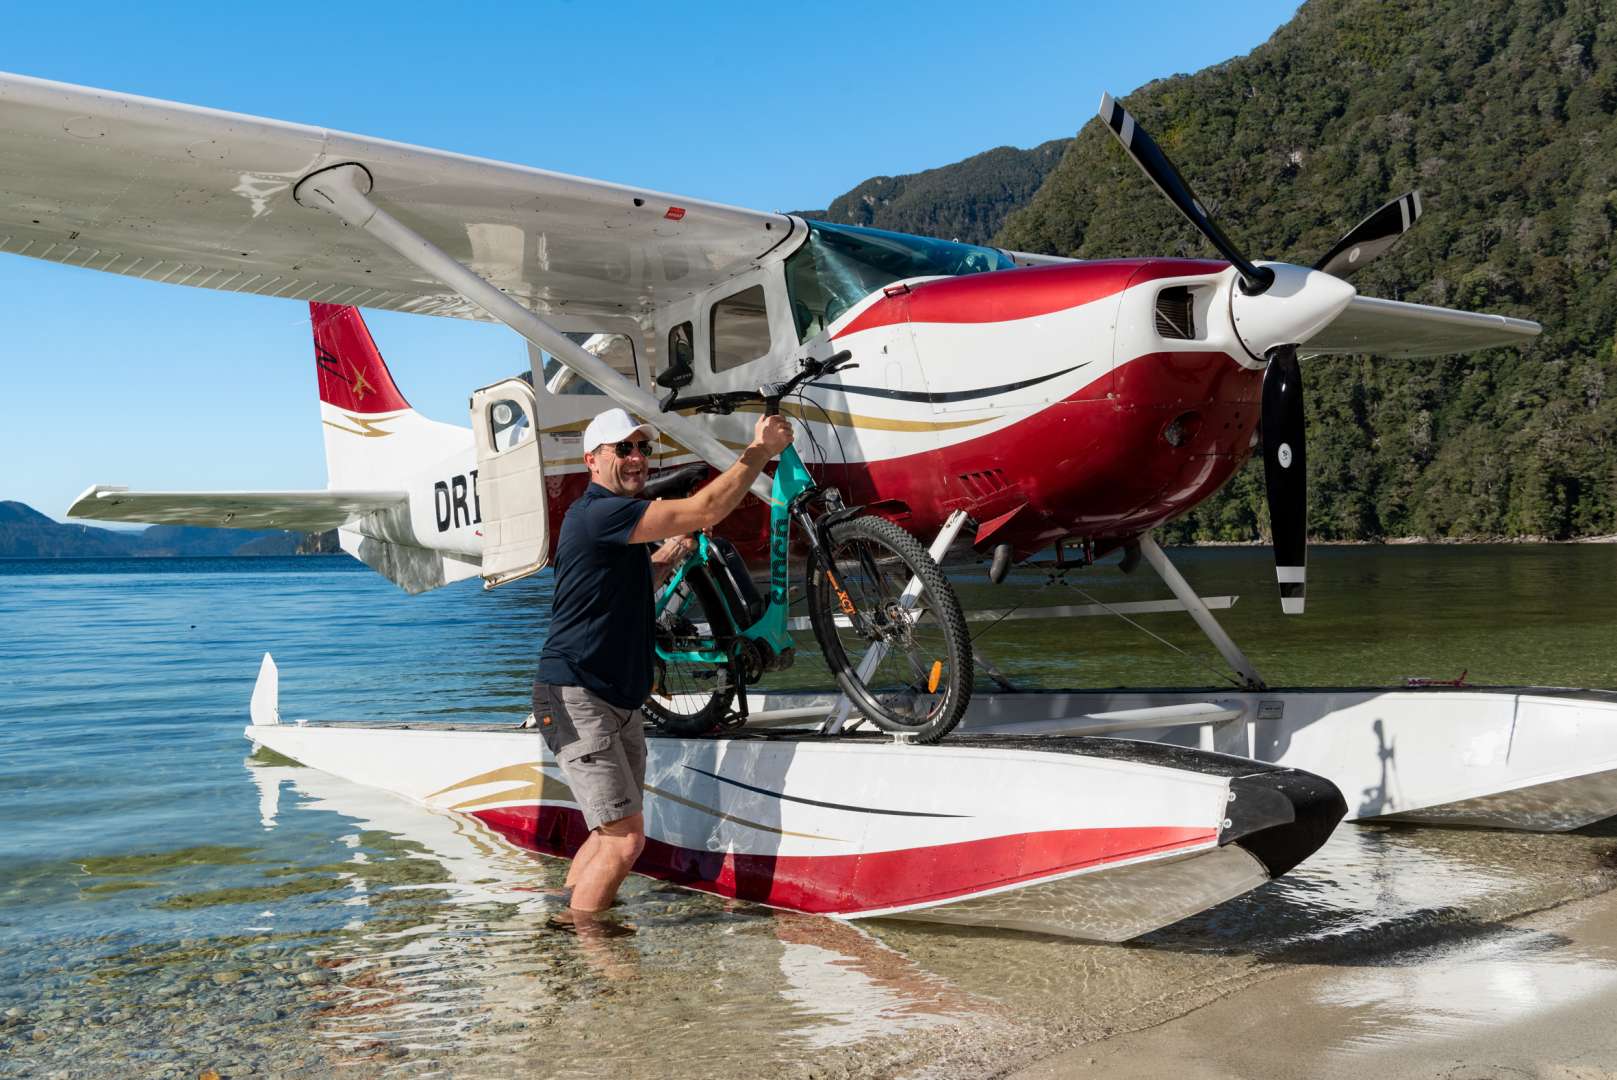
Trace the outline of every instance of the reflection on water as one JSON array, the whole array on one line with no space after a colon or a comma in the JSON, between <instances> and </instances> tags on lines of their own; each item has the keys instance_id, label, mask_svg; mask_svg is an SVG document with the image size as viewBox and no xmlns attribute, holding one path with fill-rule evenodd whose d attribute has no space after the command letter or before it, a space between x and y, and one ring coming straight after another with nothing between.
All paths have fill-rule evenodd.
<instances>
[{"instance_id":1,"label":"reflection on water","mask_svg":"<svg viewBox=\"0 0 1617 1080\"><path fill-rule=\"evenodd\" d=\"M643 1064L645 1033L657 1031L656 1055L733 1066L734 1075L745 1075L765 1042L794 1056L940 1025L993 1007L963 994L853 926L810 917L773 913L635 879L626 890L618 916L638 929L633 937L593 938L539 929L560 903L550 892L561 885L564 864L520 851L474 819L441 813L310 770L249 762L267 829L280 824L282 791L297 796L297 812L335 812L354 819L357 830L386 832L402 847L433 857L444 880L372 894L357 886L345 903L369 906L364 919L312 950L316 965L332 975L308 1021L313 1032L345 1065L408 1056L534 1064L562 1075L621 1074L623 1065ZM604 1009L637 1018L633 1025L601 1024ZM724 1015L722 1034L713 1027L715 1005Z\"/></svg>"},{"instance_id":2,"label":"reflection on water","mask_svg":"<svg viewBox=\"0 0 1617 1080\"><path fill-rule=\"evenodd\" d=\"M1457 1039L1509 1022L1528 1020L1617 987L1617 952L1609 947L1569 950L1560 934L1541 931L1522 931L1498 936L1442 956L1420 950L1399 965L1369 968L1318 985L1315 994L1316 1003L1341 1009L1343 1032L1332 1051L1343 1055L1393 1048L1414 1038Z\"/></svg>"}]
</instances>

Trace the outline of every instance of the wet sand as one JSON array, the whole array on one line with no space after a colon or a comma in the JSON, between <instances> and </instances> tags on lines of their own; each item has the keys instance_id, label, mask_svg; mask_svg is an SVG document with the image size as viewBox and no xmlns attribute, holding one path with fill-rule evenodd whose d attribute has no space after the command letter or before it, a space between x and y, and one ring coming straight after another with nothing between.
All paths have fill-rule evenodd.
<instances>
[{"instance_id":1,"label":"wet sand","mask_svg":"<svg viewBox=\"0 0 1617 1080\"><path fill-rule=\"evenodd\" d=\"M1182 1080L1222 1080L1235 1077L1300 1078L1534 1078L1580 1080L1617 1076L1617 892L1521 918L1442 947L1417 948L1363 960L1288 966L1250 987L1167 1023L1085 1045L1005 1075L1019 1080L1096 1077L1124 1080L1172 1075Z\"/></svg>"}]
</instances>

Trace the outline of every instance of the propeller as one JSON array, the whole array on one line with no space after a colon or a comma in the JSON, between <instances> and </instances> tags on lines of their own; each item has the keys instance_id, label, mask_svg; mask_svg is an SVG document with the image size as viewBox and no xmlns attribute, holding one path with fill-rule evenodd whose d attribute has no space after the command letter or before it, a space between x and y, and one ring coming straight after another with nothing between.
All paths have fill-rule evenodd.
<instances>
[{"instance_id":1,"label":"propeller","mask_svg":"<svg viewBox=\"0 0 1617 1080\"><path fill-rule=\"evenodd\" d=\"M1421 194L1416 190L1397 197L1376 210L1344 235L1313 267L1317 270L1344 278L1386 252L1419 218L1422 212Z\"/></svg>"},{"instance_id":2,"label":"propeller","mask_svg":"<svg viewBox=\"0 0 1617 1080\"><path fill-rule=\"evenodd\" d=\"M1167 156L1126 110L1107 93L1103 93L1099 110L1100 116L1131 156L1163 194L1219 251L1236 269L1242 280L1243 291L1250 295L1264 293L1274 282L1274 272L1268 268L1256 266L1242 255L1211 218Z\"/></svg>"},{"instance_id":3,"label":"propeller","mask_svg":"<svg viewBox=\"0 0 1617 1080\"><path fill-rule=\"evenodd\" d=\"M1388 250L1421 214L1420 193L1411 191L1380 208L1346 233L1313 268L1250 261L1219 228L1165 153L1110 94L1102 94L1099 117L1158 189L1229 261L1239 278L1239 292L1230 299L1238 337L1250 356L1266 363L1259 425L1264 457L1266 490L1282 609L1287 614L1302 614L1305 602L1307 517L1305 423L1298 345L1330 323L1349 304L1356 292L1342 279Z\"/></svg>"}]
</instances>

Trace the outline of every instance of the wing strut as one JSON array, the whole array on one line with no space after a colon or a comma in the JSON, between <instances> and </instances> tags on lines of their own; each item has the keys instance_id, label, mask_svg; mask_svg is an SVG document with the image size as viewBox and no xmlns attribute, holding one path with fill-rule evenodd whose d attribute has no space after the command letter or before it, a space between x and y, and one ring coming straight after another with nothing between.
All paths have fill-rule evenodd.
<instances>
[{"instance_id":1,"label":"wing strut","mask_svg":"<svg viewBox=\"0 0 1617 1080\"><path fill-rule=\"evenodd\" d=\"M302 179L293 192L299 205L330 211L358 230L363 231L563 363L630 412L657 425L722 472L739 458L700 424L673 413L661 413L655 399L545 321L373 203L368 196L372 186L371 173L357 162L325 168ZM770 495L770 479L761 474L750 489L767 503Z\"/></svg>"}]
</instances>

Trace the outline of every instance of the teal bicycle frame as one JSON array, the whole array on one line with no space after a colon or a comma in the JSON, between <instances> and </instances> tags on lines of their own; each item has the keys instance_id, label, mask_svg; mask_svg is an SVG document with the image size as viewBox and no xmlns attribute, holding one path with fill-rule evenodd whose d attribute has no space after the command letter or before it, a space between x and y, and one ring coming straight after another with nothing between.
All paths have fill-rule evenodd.
<instances>
[{"instance_id":1,"label":"teal bicycle frame","mask_svg":"<svg viewBox=\"0 0 1617 1080\"><path fill-rule=\"evenodd\" d=\"M818 488L794 445L788 445L781 454L773 477L770 516L770 585L766 607L761 617L749 626L741 626L746 612L726 612L740 637L756 641L767 648L766 655L780 656L794 644L787 627L789 603L789 553L791 518L801 496ZM676 607L678 591L691 567L708 564L711 547L706 533L698 535L696 551L678 566L655 599L655 611L660 614L673 610L678 612L691 601L688 596ZM715 643L713 648L669 652L658 646L657 655L666 661L679 661L708 664L730 664L733 655ZM728 606L728 599L720 589L720 600Z\"/></svg>"}]
</instances>

